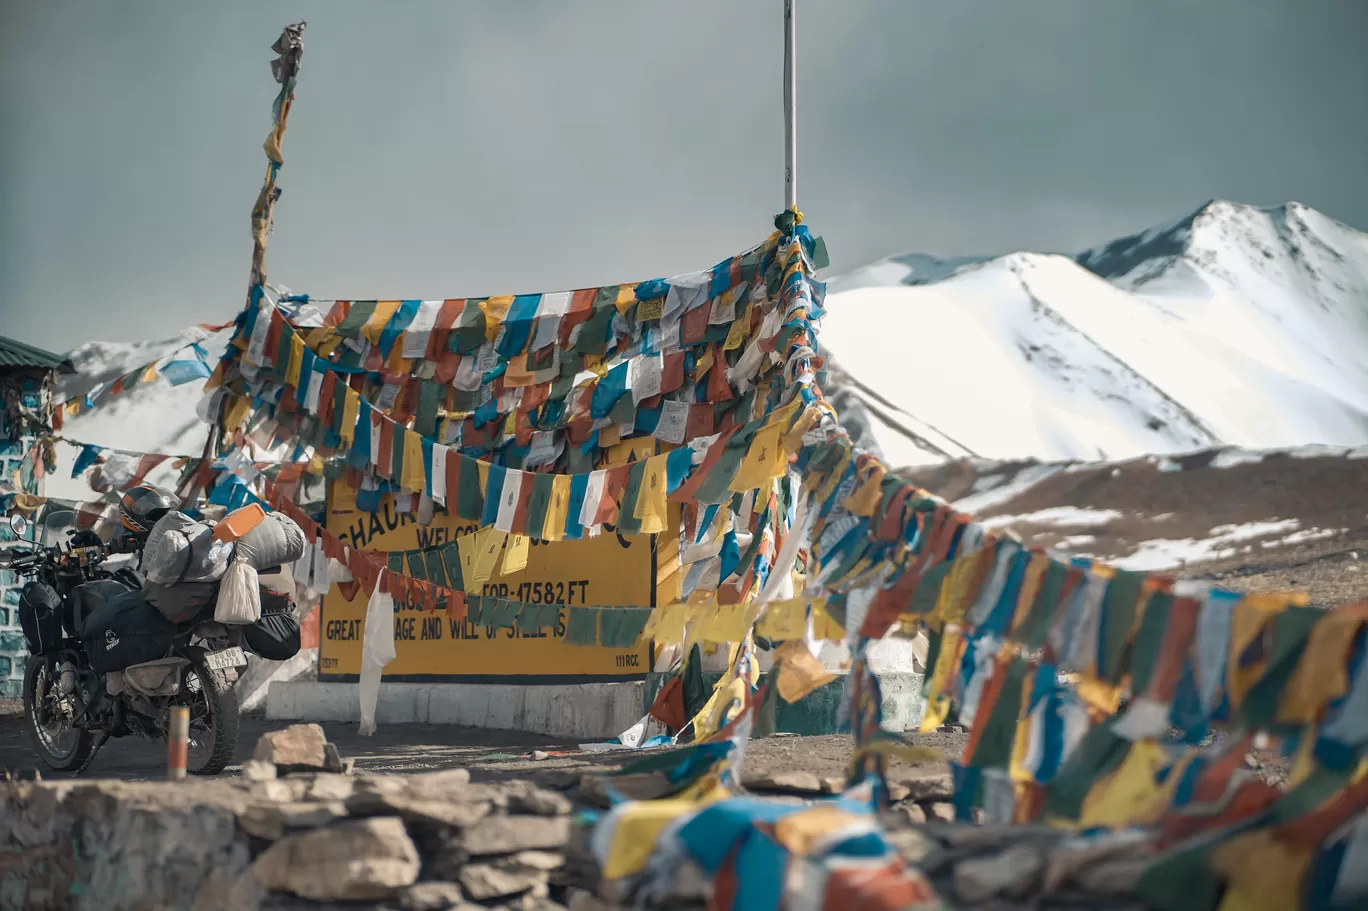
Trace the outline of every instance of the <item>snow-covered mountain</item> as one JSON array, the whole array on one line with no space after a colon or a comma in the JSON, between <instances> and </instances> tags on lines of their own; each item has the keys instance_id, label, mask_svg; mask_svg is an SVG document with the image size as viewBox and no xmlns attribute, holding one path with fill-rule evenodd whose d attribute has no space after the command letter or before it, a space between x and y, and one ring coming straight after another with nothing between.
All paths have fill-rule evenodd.
<instances>
[{"instance_id":1,"label":"snow-covered mountain","mask_svg":"<svg viewBox=\"0 0 1368 911\"><path fill-rule=\"evenodd\" d=\"M1066 459L1113 459L1226 444L1262 448L1315 444L1354 445L1368 442L1368 236L1297 202L1266 210L1214 201L1182 220L1072 256L1020 253L997 257L942 260L916 253L887 259L832 280L819 336L832 356L832 385L892 464L922 464L950 457Z\"/></svg>"}]
</instances>

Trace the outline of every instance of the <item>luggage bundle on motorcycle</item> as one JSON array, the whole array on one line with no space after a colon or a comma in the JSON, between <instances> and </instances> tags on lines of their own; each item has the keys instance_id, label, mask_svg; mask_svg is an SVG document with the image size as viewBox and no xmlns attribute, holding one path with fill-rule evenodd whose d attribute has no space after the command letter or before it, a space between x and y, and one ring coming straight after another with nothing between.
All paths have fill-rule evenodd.
<instances>
[{"instance_id":1,"label":"luggage bundle on motorcycle","mask_svg":"<svg viewBox=\"0 0 1368 911\"><path fill-rule=\"evenodd\" d=\"M143 552L142 567L146 577L142 593L172 623L183 623L192 620L213 601L217 582L226 572L234 550L232 542L215 539L213 528L177 511L172 511L163 516L152 528Z\"/></svg>"},{"instance_id":2,"label":"luggage bundle on motorcycle","mask_svg":"<svg viewBox=\"0 0 1368 911\"><path fill-rule=\"evenodd\" d=\"M219 525L234 534L234 553L220 586L214 620L228 625L249 626L262 619L262 605L259 580L259 571L278 565L293 563L303 555L305 544L303 532L295 522L281 513L266 513L258 506L252 505L227 516Z\"/></svg>"},{"instance_id":3,"label":"luggage bundle on motorcycle","mask_svg":"<svg viewBox=\"0 0 1368 911\"><path fill-rule=\"evenodd\" d=\"M30 654L36 656L46 655L56 650L62 641L62 606L60 597L55 589L41 581L29 581L22 589L17 610L19 622Z\"/></svg>"},{"instance_id":4,"label":"luggage bundle on motorcycle","mask_svg":"<svg viewBox=\"0 0 1368 911\"><path fill-rule=\"evenodd\" d=\"M172 648L177 627L168 620L138 592L130 590L100 605L85 620L82 638L92 670L98 673L107 673L168 657Z\"/></svg>"}]
</instances>

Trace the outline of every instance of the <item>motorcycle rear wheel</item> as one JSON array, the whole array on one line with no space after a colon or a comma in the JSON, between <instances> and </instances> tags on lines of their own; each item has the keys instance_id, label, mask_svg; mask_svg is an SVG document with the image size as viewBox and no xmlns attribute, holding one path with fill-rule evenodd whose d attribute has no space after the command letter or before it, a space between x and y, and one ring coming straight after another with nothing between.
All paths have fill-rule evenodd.
<instances>
[{"instance_id":1,"label":"motorcycle rear wheel","mask_svg":"<svg viewBox=\"0 0 1368 911\"><path fill-rule=\"evenodd\" d=\"M26 728L34 748L45 766L59 772L71 772L80 769L90 756L94 748L94 738L90 731L70 727L70 712L63 713L60 706L61 698L58 680L53 678L50 658L29 657L24 680L23 699ZM44 716L45 722L39 720L40 711ZM39 695L40 683L43 691L41 699Z\"/></svg>"},{"instance_id":2,"label":"motorcycle rear wheel","mask_svg":"<svg viewBox=\"0 0 1368 911\"><path fill-rule=\"evenodd\" d=\"M189 774L206 776L221 773L233 759L238 745L240 720L238 700L232 686L221 673L209 669L205 661L206 651L198 647L186 647L179 653L192 663L185 671L179 704L187 705L190 713L190 727L186 769Z\"/></svg>"}]
</instances>

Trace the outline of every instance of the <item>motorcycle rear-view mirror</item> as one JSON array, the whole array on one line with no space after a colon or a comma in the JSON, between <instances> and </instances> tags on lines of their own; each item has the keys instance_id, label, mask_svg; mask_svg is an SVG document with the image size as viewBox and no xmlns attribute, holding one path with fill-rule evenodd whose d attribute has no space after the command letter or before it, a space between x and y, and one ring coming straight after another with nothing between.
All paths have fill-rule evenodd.
<instances>
[{"instance_id":1,"label":"motorcycle rear-view mirror","mask_svg":"<svg viewBox=\"0 0 1368 911\"><path fill-rule=\"evenodd\" d=\"M30 523L26 516L16 513L10 516L9 523L11 529L17 537L21 539L25 537L30 527Z\"/></svg>"}]
</instances>

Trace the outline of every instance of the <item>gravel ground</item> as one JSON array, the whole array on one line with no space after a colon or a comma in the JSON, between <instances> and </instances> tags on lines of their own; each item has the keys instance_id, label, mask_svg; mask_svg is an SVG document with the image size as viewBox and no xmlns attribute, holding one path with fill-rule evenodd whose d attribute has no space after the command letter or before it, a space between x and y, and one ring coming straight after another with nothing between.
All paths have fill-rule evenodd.
<instances>
[{"instance_id":1,"label":"gravel ground","mask_svg":"<svg viewBox=\"0 0 1368 911\"><path fill-rule=\"evenodd\" d=\"M610 753L583 753L571 742L536 735L441 725L400 724L381 725L373 738L362 738L353 724L323 724L328 740L336 744L342 756L354 758L359 770L407 772L464 766L479 780L530 778L548 786L567 787L586 773L609 771L642 754L625 751ZM779 736L752 741L747 748L747 775L802 770L823 778L844 775L852 741L846 736L799 737ZM165 746L133 737L108 742L85 776L146 780L164 776ZM39 766L20 717L0 717L0 768L29 769ZM249 758L259 736L286 725L257 718L243 718L237 761ZM953 757L963 750L967 735L960 734L911 735L914 742ZM893 774L912 771L913 766L895 761ZM546 759L531 758L532 751L547 753ZM232 765L226 774L235 775L238 767ZM49 772L44 778L63 777Z\"/></svg>"}]
</instances>

